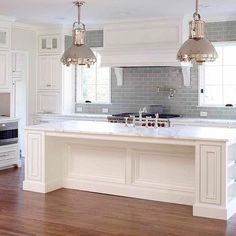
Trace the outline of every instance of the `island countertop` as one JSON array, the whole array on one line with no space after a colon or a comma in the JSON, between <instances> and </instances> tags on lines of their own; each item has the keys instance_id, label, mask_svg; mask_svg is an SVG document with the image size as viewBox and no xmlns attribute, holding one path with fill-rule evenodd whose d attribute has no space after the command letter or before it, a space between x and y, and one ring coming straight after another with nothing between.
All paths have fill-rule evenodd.
<instances>
[{"instance_id":1,"label":"island countertop","mask_svg":"<svg viewBox=\"0 0 236 236\"><path fill-rule=\"evenodd\" d=\"M26 130L31 130L48 132L71 133L94 135L106 135L115 136L136 137L140 137L168 139L176 139L208 141L213 141L236 142L236 129L208 127L199 127L183 126L163 128L152 128L140 127L138 126L134 127L131 125L125 126L125 124L117 124L105 122L79 121L64 121L62 122L50 123L31 126L27 126Z\"/></svg>"}]
</instances>

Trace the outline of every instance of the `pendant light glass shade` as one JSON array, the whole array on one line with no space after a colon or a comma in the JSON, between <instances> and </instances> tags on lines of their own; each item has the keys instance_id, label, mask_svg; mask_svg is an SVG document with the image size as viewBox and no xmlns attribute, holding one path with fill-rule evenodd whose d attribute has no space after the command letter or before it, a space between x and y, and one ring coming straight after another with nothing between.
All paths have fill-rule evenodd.
<instances>
[{"instance_id":1,"label":"pendant light glass shade","mask_svg":"<svg viewBox=\"0 0 236 236\"><path fill-rule=\"evenodd\" d=\"M89 47L85 45L86 37L86 32L85 25L81 23L80 22L80 7L85 3L83 2L74 2L75 5L78 6L78 21L73 23L73 27L72 34L73 42L72 46L65 51L61 59L61 62L65 65L70 66L71 64L78 65L86 65L89 67L94 64L96 63L96 58L94 54L90 48Z\"/></svg>"},{"instance_id":2,"label":"pendant light glass shade","mask_svg":"<svg viewBox=\"0 0 236 236\"><path fill-rule=\"evenodd\" d=\"M190 31L189 38L181 47L178 52L177 56L177 60L181 62L190 62L200 64L202 64L206 62L212 62L216 60L218 56L218 55L214 47L210 41L205 37L205 22L201 20L201 18L199 14L198 13L198 0L196 0L196 11L193 16L193 20L189 24Z\"/></svg>"}]
</instances>

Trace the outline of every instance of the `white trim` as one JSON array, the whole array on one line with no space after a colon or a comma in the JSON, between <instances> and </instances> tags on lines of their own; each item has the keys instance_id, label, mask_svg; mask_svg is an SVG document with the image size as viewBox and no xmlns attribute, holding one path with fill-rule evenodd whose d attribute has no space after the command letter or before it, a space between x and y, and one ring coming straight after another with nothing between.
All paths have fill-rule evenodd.
<instances>
[{"instance_id":1,"label":"white trim","mask_svg":"<svg viewBox=\"0 0 236 236\"><path fill-rule=\"evenodd\" d=\"M213 206L209 204L194 204L193 207L193 216L197 216L209 218L219 219L224 220L228 220L231 216L230 217L227 213L227 208L224 208L220 206Z\"/></svg>"},{"instance_id":2,"label":"white trim","mask_svg":"<svg viewBox=\"0 0 236 236\"><path fill-rule=\"evenodd\" d=\"M28 181L23 181L23 190L27 191L31 191L41 193L45 193L49 192L62 188L62 182L58 181L48 182L50 183L43 184L40 182L35 181L31 181L27 180Z\"/></svg>"},{"instance_id":3,"label":"white trim","mask_svg":"<svg viewBox=\"0 0 236 236\"><path fill-rule=\"evenodd\" d=\"M25 30L36 31L38 30L38 26L29 24L26 24L18 22L15 22L12 24L12 28L20 29Z\"/></svg>"},{"instance_id":4,"label":"white trim","mask_svg":"<svg viewBox=\"0 0 236 236\"><path fill-rule=\"evenodd\" d=\"M236 21L236 16L217 16L215 17L204 17L204 21L207 23L212 23L223 22L232 21Z\"/></svg>"},{"instance_id":5,"label":"white trim","mask_svg":"<svg viewBox=\"0 0 236 236\"><path fill-rule=\"evenodd\" d=\"M175 190L162 189L154 188L148 188L131 185L127 185L117 184L111 183L113 184L97 181L95 184L94 181L85 180L81 180L70 178L65 178L63 182L63 187L73 189L81 190L86 191L97 192L107 194L137 198L151 200L174 203L178 204L191 205L193 204L194 193L191 191L187 192Z\"/></svg>"},{"instance_id":6,"label":"white trim","mask_svg":"<svg viewBox=\"0 0 236 236\"><path fill-rule=\"evenodd\" d=\"M161 22L165 25L166 23L176 21L176 22L180 21L184 19L184 17L140 17L136 18L130 17L125 17L127 18L117 19L109 19L108 21L104 21L104 24L108 25L111 24L124 24L132 23L155 22Z\"/></svg>"},{"instance_id":7,"label":"white trim","mask_svg":"<svg viewBox=\"0 0 236 236\"><path fill-rule=\"evenodd\" d=\"M12 17L8 17L3 15L0 15L0 21L3 21L12 22L16 21L16 18Z\"/></svg>"}]
</instances>

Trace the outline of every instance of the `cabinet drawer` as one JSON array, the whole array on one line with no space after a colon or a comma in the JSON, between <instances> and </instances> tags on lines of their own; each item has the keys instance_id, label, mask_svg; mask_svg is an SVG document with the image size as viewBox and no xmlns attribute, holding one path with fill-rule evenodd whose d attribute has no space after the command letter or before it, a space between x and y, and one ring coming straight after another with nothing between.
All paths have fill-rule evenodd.
<instances>
[{"instance_id":1,"label":"cabinet drawer","mask_svg":"<svg viewBox=\"0 0 236 236\"><path fill-rule=\"evenodd\" d=\"M37 109L39 113L60 113L61 108L60 107L61 102L60 93L54 92L39 92L37 96L37 102L38 106Z\"/></svg>"},{"instance_id":2,"label":"cabinet drawer","mask_svg":"<svg viewBox=\"0 0 236 236\"><path fill-rule=\"evenodd\" d=\"M19 165L19 158L18 154L17 149L11 149L13 150L2 151L1 149L0 154L0 168L3 168L14 165Z\"/></svg>"},{"instance_id":3,"label":"cabinet drawer","mask_svg":"<svg viewBox=\"0 0 236 236\"><path fill-rule=\"evenodd\" d=\"M5 161L13 159L16 159L17 155L17 151L15 150L11 150L13 151L9 151L1 153L0 154L0 161Z\"/></svg>"}]
</instances>

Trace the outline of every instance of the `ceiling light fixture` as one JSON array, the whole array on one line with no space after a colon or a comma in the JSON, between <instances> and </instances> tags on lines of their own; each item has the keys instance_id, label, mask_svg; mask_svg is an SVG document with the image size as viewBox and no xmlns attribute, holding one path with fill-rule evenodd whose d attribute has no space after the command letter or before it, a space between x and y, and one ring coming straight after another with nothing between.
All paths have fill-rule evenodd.
<instances>
[{"instance_id":1,"label":"ceiling light fixture","mask_svg":"<svg viewBox=\"0 0 236 236\"><path fill-rule=\"evenodd\" d=\"M74 3L78 8L78 21L74 22L73 24L73 28L72 32L73 42L72 46L65 51L61 59L61 62L65 65L70 66L71 64L76 65L86 65L89 67L94 64L96 63L96 58L94 54L91 49L87 46L85 45L86 37L86 31L85 26L80 20L80 9L84 4L85 3L81 1L79 2L74 2Z\"/></svg>"},{"instance_id":2,"label":"ceiling light fixture","mask_svg":"<svg viewBox=\"0 0 236 236\"><path fill-rule=\"evenodd\" d=\"M194 14L193 15L193 19L194 20L189 23L190 31L189 38L182 46L179 50L177 55L177 59L181 62L189 62L193 63L200 64L200 65L206 62L212 62L216 60L218 56L218 55L214 47L210 41L205 37L205 22L201 20L201 16L198 12L198 0L196 0L196 10Z\"/></svg>"}]
</instances>

